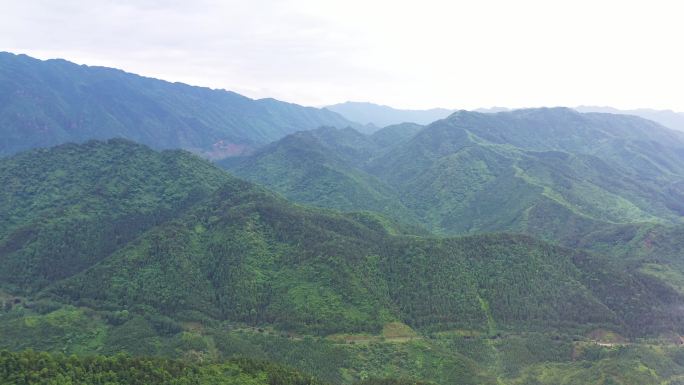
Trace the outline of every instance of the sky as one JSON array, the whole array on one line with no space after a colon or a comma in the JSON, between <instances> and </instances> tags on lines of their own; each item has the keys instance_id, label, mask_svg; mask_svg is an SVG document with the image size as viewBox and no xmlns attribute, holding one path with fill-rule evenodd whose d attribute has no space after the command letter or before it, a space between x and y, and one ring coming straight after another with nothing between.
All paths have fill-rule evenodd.
<instances>
[{"instance_id":1,"label":"sky","mask_svg":"<svg viewBox=\"0 0 684 385\"><path fill-rule=\"evenodd\" d=\"M684 6L681 1L543 0L412 1L392 0L168 0L0 0L0 51L23 53L42 59L62 58L81 64L107 66L162 79L231 90L253 98L270 97L306 105L320 106L352 100L372 102L396 107L418 109L438 107L470 109L495 106L517 107L596 105L624 108L652 108L684 111Z\"/></svg>"}]
</instances>

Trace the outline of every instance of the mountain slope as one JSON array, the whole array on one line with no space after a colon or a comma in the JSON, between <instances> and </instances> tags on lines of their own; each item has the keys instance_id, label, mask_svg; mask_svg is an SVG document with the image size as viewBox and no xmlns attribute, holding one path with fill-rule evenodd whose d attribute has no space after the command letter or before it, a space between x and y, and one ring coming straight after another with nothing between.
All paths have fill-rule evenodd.
<instances>
[{"instance_id":1,"label":"mountain slope","mask_svg":"<svg viewBox=\"0 0 684 385\"><path fill-rule=\"evenodd\" d=\"M359 168L368 157L379 149L373 140L351 129L341 130L323 128L312 131L300 132L288 136L268 146L245 158L234 158L220 163L237 176L262 184L292 200L302 203L348 211L369 210L391 215L395 218L400 218L405 223L411 223L414 219L411 214L401 203L397 195L387 186L377 178L364 172Z\"/></svg>"},{"instance_id":2,"label":"mountain slope","mask_svg":"<svg viewBox=\"0 0 684 385\"><path fill-rule=\"evenodd\" d=\"M81 66L62 60L40 61L24 55L0 54L0 156L35 147L44 147L71 141L80 142L91 139L126 138L160 149L182 148L217 158L238 154L275 140L296 131L316 128L323 125L346 127L354 124L331 111L300 106L271 99L253 100L229 91L209 89L147 78L110 68Z\"/></svg>"},{"instance_id":3,"label":"mountain slope","mask_svg":"<svg viewBox=\"0 0 684 385\"><path fill-rule=\"evenodd\" d=\"M0 182L4 187L0 192L0 262L4 267L0 272L0 281L24 288L36 289L87 268L136 237L142 232L176 215L214 191L230 178L207 162L186 152L177 150L158 153L144 146L120 139L104 142L91 141L81 145L67 144L52 148L29 151L0 161Z\"/></svg>"},{"instance_id":4,"label":"mountain slope","mask_svg":"<svg viewBox=\"0 0 684 385\"><path fill-rule=\"evenodd\" d=\"M419 132L424 127L414 123L402 123L399 124L387 126L377 131L370 135L370 139L382 148L389 148L401 142L409 139Z\"/></svg>"}]
</instances>

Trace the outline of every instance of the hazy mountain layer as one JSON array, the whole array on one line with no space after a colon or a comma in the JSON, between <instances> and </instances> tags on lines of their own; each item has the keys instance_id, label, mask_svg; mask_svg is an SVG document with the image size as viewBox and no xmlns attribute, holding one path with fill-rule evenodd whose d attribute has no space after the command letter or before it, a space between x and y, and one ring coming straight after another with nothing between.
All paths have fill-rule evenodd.
<instances>
[{"instance_id":1,"label":"hazy mountain layer","mask_svg":"<svg viewBox=\"0 0 684 385\"><path fill-rule=\"evenodd\" d=\"M316 128L322 125L344 127L355 124L328 110L304 107L271 99L253 100L230 91L209 89L143 77L110 68L81 66L62 60L40 61L24 55L0 53L0 156L31 148L50 146L67 142L81 142L92 139L127 138L159 149L182 148L216 158L240 154L299 130Z\"/></svg>"},{"instance_id":2,"label":"hazy mountain layer","mask_svg":"<svg viewBox=\"0 0 684 385\"><path fill-rule=\"evenodd\" d=\"M347 102L324 107L327 109L338 113L348 119L357 122L368 125L370 124L379 127L383 127L407 122L425 125L440 119L443 119L455 111L453 110L438 108L423 110L415 110L397 109L387 106L370 103L356 102Z\"/></svg>"},{"instance_id":3,"label":"hazy mountain layer","mask_svg":"<svg viewBox=\"0 0 684 385\"><path fill-rule=\"evenodd\" d=\"M669 128L680 131L684 131L684 113L667 110L644 109L622 110L610 107L586 106L579 106L574 109L580 112L595 112L632 115L651 120Z\"/></svg>"}]
</instances>

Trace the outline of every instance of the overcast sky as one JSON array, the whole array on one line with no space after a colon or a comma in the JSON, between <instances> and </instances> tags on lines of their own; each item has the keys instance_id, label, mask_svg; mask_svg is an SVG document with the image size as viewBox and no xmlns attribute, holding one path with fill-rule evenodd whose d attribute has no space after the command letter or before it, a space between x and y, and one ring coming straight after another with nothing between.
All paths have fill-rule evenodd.
<instances>
[{"instance_id":1,"label":"overcast sky","mask_svg":"<svg viewBox=\"0 0 684 385\"><path fill-rule=\"evenodd\" d=\"M320 106L349 100L374 102L404 108L471 108L495 106L520 107L545 106L608 105L620 108L649 107L684 111L684 6L677 1L531 0L414 1L388 0L251 0L239 1L199 0L56 0L0 0L0 50L27 54L40 58L64 58L81 64L104 65L159 78L236 91L252 98L271 97L302 104Z\"/></svg>"}]
</instances>

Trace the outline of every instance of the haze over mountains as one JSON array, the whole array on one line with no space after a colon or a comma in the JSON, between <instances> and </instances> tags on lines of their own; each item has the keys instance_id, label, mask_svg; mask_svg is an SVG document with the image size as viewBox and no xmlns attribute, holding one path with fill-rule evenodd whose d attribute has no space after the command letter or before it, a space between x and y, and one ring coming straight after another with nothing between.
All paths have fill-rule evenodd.
<instances>
[{"instance_id":1,"label":"haze over mountains","mask_svg":"<svg viewBox=\"0 0 684 385\"><path fill-rule=\"evenodd\" d=\"M597 112L634 115L660 123L662 125L675 130L684 131L684 113L670 110L659 110L643 108L642 109L626 110L622 110L609 107L587 106L581 106L574 108L578 111L583 112Z\"/></svg>"},{"instance_id":2,"label":"haze over mountains","mask_svg":"<svg viewBox=\"0 0 684 385\"><path fill-rule=\"evenodd\" d=\"M455 110L440 108L425 110L407 110L397 109L387 106L370 103L356 102L347 102L338 104L326 106L325 109L336 112L348 119L367 125L371 124L379 128L391 125L408 122L425 125L437 120L444 118L454 112Z\"/></svg>"},{"instance_id":3,"label":"haze over mountains","mask_svg":"<svg viewBox=\"0 0 684 385\"><path fill-rule=\"evenodd\" d=\"M78 142L90 139L126 138L158 148L184 148L216 160L247 153L293 132L327 126L340 128L351 127L368 134L385 126L409 122L425 125L446 117L457 111L439 108L428 110L401 110L375 104L349 102L318 109L269 99L253 100L229 91L210 89L146 78L109 68L80 66L63 60L40 61L24 55L0 53L0 80L2 100L0 154L11 154L21 150L73 141ZM674 129L684 129L682 114L669 111L642 110L622 111L608 108L578 107L580 111L594 111L631 114L647 118ZM477 110L481 112L501 112L503 108Z\"/></svg>"},{"instance_id":4,"label":"haze over mountains","mask_svg":"<svg viewBox=\"0 0 684 385\"><path fill-rule=\"evenodd\" d=\"M683 378L684 292L684 134L650 120L626 114L582 113L570 108L540 108L509 111L400 111L366 104L344 103L341 113L146 78L112 69L80 66L61 60L38 61L22 55L0 54L0 329L0 349L50 351L0 354L0 379L34 375L108 379L115 383L236 384L415 384L419 381L441 384L659 384L675 384ZM367 122L395 123L378 128Z\"/></svg>"},{"instance_id":5,"label":"haze over mountains","mask_svg":"<svg viewBox=\"0 0 684 385\"><path fill-rule=\"evenodd\" d=\"M415 110L397 109L387 106L370 103L358 102L347 102L325 107L325 108L338 113L348 119L367 125L372 125L379 127L409 122L425 125L444 118L459 110L454 109L436 108L424 110ZM680 131L684 131L684 113L667 110L642 109L622 110L610 107L580 106L573 109L582 112L597 112L638 116L659 123L666 127ZM504 107L493 107L489 108L478 108L473 111L484 113L492 113L503 112L512 110ZM373 127L364 127L364 131L373 131Z\"/></svg>"}]
</instances>

